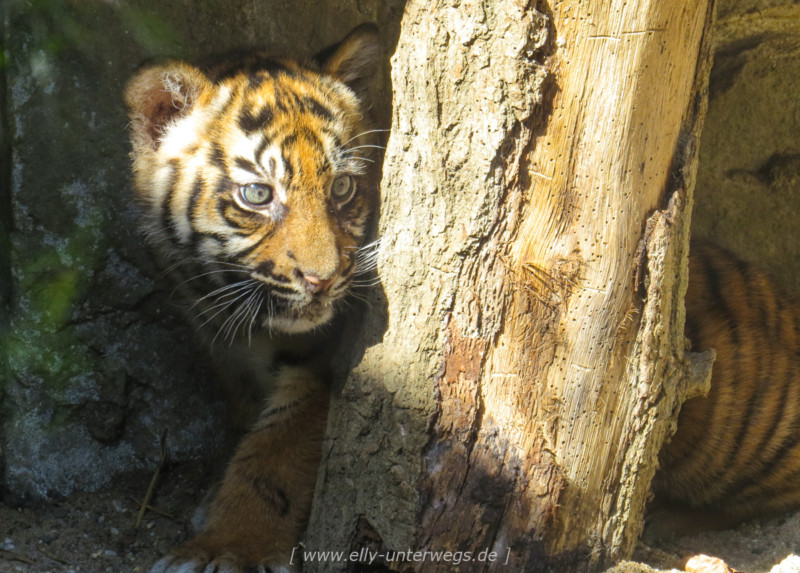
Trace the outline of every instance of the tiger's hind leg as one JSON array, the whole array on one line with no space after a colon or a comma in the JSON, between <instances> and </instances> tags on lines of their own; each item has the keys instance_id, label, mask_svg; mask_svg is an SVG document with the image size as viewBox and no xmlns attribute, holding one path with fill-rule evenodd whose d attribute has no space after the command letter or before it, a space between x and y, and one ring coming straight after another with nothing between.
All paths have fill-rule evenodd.
<instances>
[{"instance_id":1,"label":"tiger's hind leg","mask_svg":"<svg viewBox=\"0 0 800 573\"><path fill-rule=\"evenodd\" d=\"M328 389L305 369L284 367L279 374L277 388L258 420L239 446L226 471L218 492L211 505L205 530L200 535L175 549L153 566L150 573L199 573L205 571L224 573L240 573L246 570L292 571L291 556L306 523L310 510L321 453L321 443L326 421L328 402Z\"/></svg>"}]
</instances>

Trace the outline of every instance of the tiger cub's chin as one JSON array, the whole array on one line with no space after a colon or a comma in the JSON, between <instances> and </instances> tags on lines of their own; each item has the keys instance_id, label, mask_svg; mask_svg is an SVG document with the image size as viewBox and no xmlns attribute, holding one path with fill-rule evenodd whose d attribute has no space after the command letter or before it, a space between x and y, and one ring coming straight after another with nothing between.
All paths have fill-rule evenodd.
<instances>
[{"instance_id":1,"label":"tiger cub's chin","mask_svg":"<svg viewBox=\"0 0 800 573\"><path fill-rule=\"evenodd\" d=\"M333 305L329 303L326 305L322 303L312 304L287 316L267 316L263 318L262 327L268 330L291 335L294 334L303 334L311 332L329 323L335 314Z\"/></svg>"}]
</instances>

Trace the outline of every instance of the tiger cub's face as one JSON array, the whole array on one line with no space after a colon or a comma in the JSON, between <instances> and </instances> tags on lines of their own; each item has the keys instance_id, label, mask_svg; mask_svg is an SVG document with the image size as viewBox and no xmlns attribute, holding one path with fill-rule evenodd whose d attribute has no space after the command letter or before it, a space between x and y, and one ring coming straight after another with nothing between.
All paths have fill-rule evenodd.
<instances>
[{"instance_id":1,"label":"tiger cub's face","mask_svg":"<svg viewBox=\"0 0 800 573\"><path fill-rule=\"evenodd\" d=\"M288 59L253 55L239 64L206 72L182 62L170 62L142 69L126 86L126 100L130 110L135 186L145 209L144 225L164 266L188 298L197 324L208 323L231 338L259 326L287 333L303 332L325 323L359 271L359 250L376 203L373 170L376 159L370 130L363 117L361 101L350 86L372 73L379 52L376 33L370 28L357 28L318 68Z\"/></svg>"}]
</instances>

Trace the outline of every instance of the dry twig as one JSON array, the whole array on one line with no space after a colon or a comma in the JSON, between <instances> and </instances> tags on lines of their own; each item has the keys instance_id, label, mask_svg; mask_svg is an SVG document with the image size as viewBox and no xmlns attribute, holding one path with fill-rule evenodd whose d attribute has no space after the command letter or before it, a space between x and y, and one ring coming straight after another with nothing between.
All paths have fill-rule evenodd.
<instances>
[{"instance_id":1,"label":"dry twig","mask_svg":"<svg viewBox=\"0 0 800 573\"><path fill-rule=\"evenodd\" d=\"M150 502L155 492L156 485L161 471L165 465L168 457L168 451L166 445L166 440L167 430L164 430L161 437L160 444L160 457L159 462L152 477L144 498L141 503L136 522L135 527L139 527L143 518L144 514L148 508L152 508Z\"/></svg>"}]
</instances>

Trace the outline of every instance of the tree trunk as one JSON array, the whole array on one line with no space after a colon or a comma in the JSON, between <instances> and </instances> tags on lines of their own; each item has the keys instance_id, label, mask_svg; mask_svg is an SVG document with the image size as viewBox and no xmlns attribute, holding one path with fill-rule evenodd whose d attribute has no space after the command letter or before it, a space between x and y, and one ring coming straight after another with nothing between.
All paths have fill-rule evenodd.
<instances>
[{"instance_id":1,"label":"tree trunk","mask_svg":"<svg viewBox=\"0 0 800 573\"><path fill-rule=\"evenodd\" d=\"M363 356L334 398L306 551L343 551L342 560L306 561L307 570L363 570L367 548L393 569L426 570L595 571L629 555L640 531L644 505L660 448L682 400L702 389L708 364L684 355L682 295L696 144L705 108L713 0L694 2L570 0L551 7L514 0L451 2L408 2L393 66L394 112L382 183L380 293L373 295L373 311L360 336Z\"/></svg>"}]
</instances>

